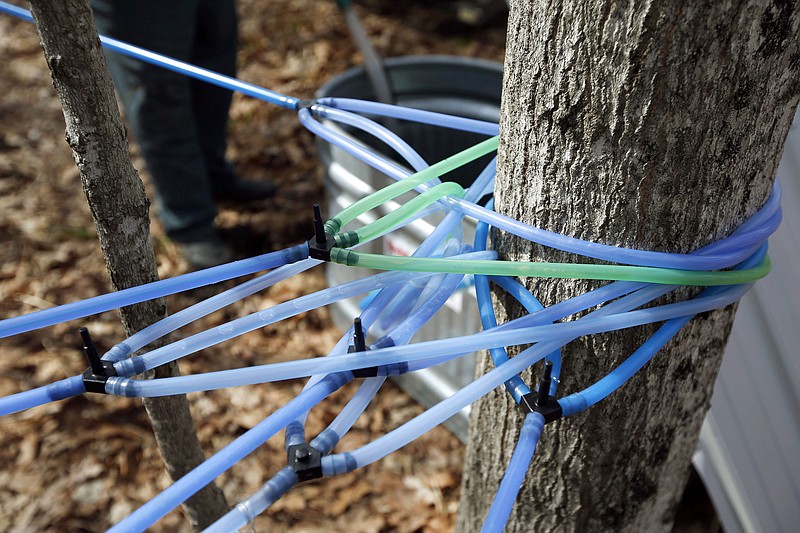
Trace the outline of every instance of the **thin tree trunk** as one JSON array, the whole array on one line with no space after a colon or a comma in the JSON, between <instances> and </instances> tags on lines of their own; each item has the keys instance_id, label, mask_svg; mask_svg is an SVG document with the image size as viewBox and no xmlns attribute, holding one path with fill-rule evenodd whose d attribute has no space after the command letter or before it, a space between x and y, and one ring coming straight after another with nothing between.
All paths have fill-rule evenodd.
<instances>
[{"instance_id":1,"label":"thin tree trunk","mask_svg":"<svg viewBox=\"0 0 800 533\"><path fill-rule=\"evenodd\" d=\"M506 58L496 201L498 211L539 227L596 242L641 249L685 253L726 236L767 199L800 92L800 15L796 2L709 0L704 2L583 0L553 2L518 0L512 3ZM733 306L697 317L622 389L589 411L547 426L506 531L670 531L735 312ZM522 418L504 391L498 391L473 406L458 531L478 531L513 450ZM564 362L559 396L575 392L601 378L638 347L655 328L644 327L576 340L563 351ZM503 258L528 261L587 261L498 233L493 242ZM527 285L547 306L598 285L586 281L527 280ZM520 316L520 308L501 293L496 293L499 320ZM492 365L484 355L478 367L484 372ZM672 299L685 299L694 293L685 289Z\"/></svg>"},{"instance_id":2,"label":"thin tree trunk","mask_svg":"<svg viewBox=\"0 0 800 533\"><path fill-rule=\"evenodd\" d=\"M158 280L155 258L149 234L149 204L141 181L130 160L125 130L120 118L112 84L87 0L32 0L30 4L56 91L61 101L66 123L66 138L80 172L81 181L95 222L103 254L115 291ZM186 397L182 395L144 400L144 404L152 423L158 445L170 476L175 481L204 460ZM202 529L226 512L227 506L222 492L212 483L187 502L184 507L195 529ZM160 299L123 308L120 312L125 331L130 335L166 316L166 304ZM156 369L156 377L179 375L177 362Z\"/></svg>"}]
</instances>

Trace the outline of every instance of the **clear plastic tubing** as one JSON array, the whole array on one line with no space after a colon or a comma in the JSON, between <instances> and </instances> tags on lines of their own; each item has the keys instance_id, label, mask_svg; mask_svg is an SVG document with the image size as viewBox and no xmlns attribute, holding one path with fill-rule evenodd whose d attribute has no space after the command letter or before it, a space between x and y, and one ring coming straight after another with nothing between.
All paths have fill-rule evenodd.
<instances>
[{"instance_id":1,"label":"clear plastic tubing","mask_svg":"<svg viewBox=\"0 0 800 533\"><path fill-rule=\"evenodd\" d=\"M698 286L709 286L743 284L753 282L766 276L772 268L768 256L756 267L744 270L713 272L619 265L531 262L495 261L462 261L445 258L414 258L362 253L335 247L331 251L331 261L344 265L383 270L397 270L421 272L437 272L507 276L522 276L535 277L633 281L660 284Z\"/></svg>"},{"instance_id":2,"label":"clear plastic tubing","mask_svg":"<svg viewBox=\"0 0 800 533\"><path fill-rule=\"evenodd\" d=\"M265 289L281 281L298 274L322 262L309 258L298 262L283 266L191 306L141 330L122 342L117 344L104 354L103 359L115 362L128 358L131 354L155 340L187 324L240 300Z\"/></svg>"},{"instance_id":3,"label":"clear plastic tubing","mask_svg":"<svg viewBox=\"0 0 800 533\"><path fill-rule=\"evenodd\" d=\"M108 49L139 60L227 89L240 92L246 95L286 108L295 109L301 99L292 97L206 69L201 68L124 42L101 35L100 39L103 46ZM4 2L0 2L0 11L13 15L30 22L35 22L29 11L12 6Z\"/></svg>"},{"instance_id":4,"label":"clear plastic tubing","mask_svg":"<svg viewBox=\"0 0 800 533\"><path fill-rule=\"evenodd\" d=\"M376 341L376 349L388 344L395 345L407 344L415 333L441 308L456 289L463 278L461 274L450 274L441 279L435 279L430 282L437 281L435 289L429 298L423 299L421 304L404 320L387 335Z\"/></svg>"},{"instance_id":5,"label":"clear plastic tubing","mask_svg":"<svg viewBox=\"0 0 800 533\"><path fill-rule=\"evenodd\" d=\"M546 353L552 352L562 341L540 343L527 349L504 364L490 371L462 388L457 392L393 431L352 452L326 456L322 458L323 475L329 476L368 465L395 451L445 421L457 412L486 394L512 377L542 359Z\"/></svg>"},{"instance_id":6,"label":"clear plastic tubing","mask_svg":"<svg viewBox=\"0 0 800 533\"><path fill-rule=\"evenodd\" d=\"M138 380L123 376L122 371L137 370L141 368L150 369L174 358L177 349L166 350L178 344L178 353L182 356L195 351L197 346L207 347L207 343L215 338L215 330L209 330L186 339L137 357L117 362L115 366L120 376L110 377L106 382L106 392L110 394L131 397L149 397L170 395L216 389L226 387L253 384L283 379L291 379L278 374L271 374L270 365L266 365L154 380ZM326 291L321 291L274 307L272 316L279 320L319 306L320 294ZM241 334L263 325L258 313L236 320L219 328L226 328L230 325L234 325L231 331ZM364 280L357 280L338 287L341 291L336 295L339 300L365 291L361 290L347 291L347 286L356 287ZM306 373L292 377L308 377L313 373ZM180 342L188 342L186 349L181 349ZM324 303L335 301L325 297ZM380 366L380 362L364 366ZM407 331L414 325L406 325ZM315 359L321 363L328 360ZM482 252L488 255L494 252ZM412 317L420 314L415 312Z\"/></svg>"},{"instance_id":7,"label":"clear plastic tubing","mask_svg":"<svg viewBox=\"0 0 800 533\"><path fill-rule=\"evenodd\" d=\"M584 410L605 398L620 387L646 364L694 315L689 315L683 317L673 318L660 327L646 342L622 363L607 375L594 384L581 391L574 393L559 400L565 417ZM751 264L757 262L761 256L766 254L766 245L749 260L739 266L745 268ZM711 288L702 292L697 298L714 294L724 290L719 288Z\"/></svg>"},{"instance_id":8,"label":"clear plastic tubing","mask_svg":"<svg viewBox=\"0 0 800 533\"><path fill-rule=\"evenodd\" d=\"M316 136L334 145L339 147L368 165L397 180L403 179L408 175L408 171L396 163L389 160L384 156L360 143L330 128L326 127L315 119L307 108L303 108L298 111L298 118L303 126Z\"/></svg>"},{"instance_id":9,"label":"clear plastic tubing","mask_svg":"<svg viewBox=\"0 0 800 533\"><path fill-rule=\"evenodd\" d=\"M432 188L417 196L400 207L371 223L356 230L336 235L336 246L345 248L373 238L383 233L393 230L400 224L420 210L429 206L444 196L463 196L465 191L459 184L452 182L446 182Z\"/></svg>"},{"instance_id":10,"label":"clear plastic tubing","mask_svg":"<svg viewBox=\"0 0 800 533\"><path fill-rule=\"evenodd\" d=\"M462 166L489 153L493 152L497 149L498 137L493 137L441 161L400 181L387 186L359 200L339 213L326 223L326 230L335 235L346 224L365 212L395 198L400 195L413 189L419 185Z\"/></svg>"},{"instance_id":11,"label":"clear plastic tubing","mask_svg":"<svg viewBox=\"0 0 800 533\"><path fill-rule=\"evenodd\" d=\"M330 107L354 112L399 119L459 130L494 136L499 134L499 125L495 123L400 106L384 104L376 102L346 98L327 97L318 99L317 102Z\"/></svg>"},{"instance_id":12,"label":"clear plastic tubing","mask_svg":"<svg viewBox=\"0 0 800 533\"><path fill-rule=\"evenodd\" d=\"M321 119L325 119L349 125L366 132L384 143L395 151L417 171L422 170L430 165L405 141L389 129L371 120L356 114L320 105L312 105L311 113Z\"/></svg>"},{"instance_id":13,"label":"clear plastic tubing","mask_svg":"<svg viewBox=\"0 0 800 533\"><path fill-rule=\"evenodd\" d=\"M386 376L378 376L365 379L355 394L325 431L321 432L320 437L327 433L331 433L337 436L337 440L347 433L355 423L358 418L365 410L380 388L386 380ZM312 440L311 445L318 449L322 439L319 438ZM324 447L328 453L332 448L327 442Z\"/></svg>"},{"instance_id":14,"label":"clear plastic tubing","mask_svg":"<svg viewBox=\"0 0 800 533\"><path fill-rule=\"evenodd\" d=\"M280 431L300 413L310 409L349 381L349 376L341 374L327 376L314 386L303 392L248 431L179 479L166 489L109 530L109 533L138 532L145 530L233 465L239 461Z\"/></svg>"},{"instance_id":15,"label":"clear plastic tubing","mask_svg":"<svg viewBox=\"0 0 800 533\"><path fill-rule=\"evenodd\" d=\"M282 496L297 483L297 474L288 466L282 469L257 491L251 496L238 504L226 514L204 530L204 533L230 533L242 529Z\"/></svg>"},{"instance_id":16,"label":"clear plastic tubing","mask_svg":"<svg viewBox=\"0 0 800 533\"><path fill-rule=\"evenodd\" d=\"M76 319L145 301L215 283L296 262L308 257L307 244L303 243L286 249L171 278L158 281L71 303L0 321L0 339L9 336Z\"/></svg>"},{"instance_id":17,"label":"clear plastic tubing","mask_svg":"<svg viewBox=\"0 0 800 533\"><path fill-rule=\"evenodd\" d=\"M615 303L615 309L606 306L577 321L560 324L554 324L540 327L562 329L563 333L557 340L545 339L477 379L454 394L395 430L355 451L323 458L323 474L330 475L340 473L352 467L363 467L386 456L420 436L509 379L540 360L547 354L575 338L589 333L581 327L589 323L595 323L638 315L647 314L655 308L603 316L617 309L634 308L648 300L635 293ZM659 314L668 315L667 309L681 316L686 315L681 311L691 308L701 300L714 300L713 296L658 307ZM735 286L731 288L721 289L720 293L726 292L728 297L738 299L748 287ZM510 338L514 336L513 330L501 332L507 335L508 341L506 345L519 344ZM422 351L421 346L434 344L439 341L416 344L417 351ZM497 332L489 332L476 335L488 337ZM565 331L558 326L568 326Z\"/></svg>"},{"instance_id":18,"label":"clear plastic tubing","mask_svg":"<svg viewBox=\"0 0 800 533\"><path fill-rule=\"evenodd\" d=\"M0 398L0 417L52 402L72 397L84 393L85 389L81 376L73 376L41 387Z\"/></svg>"},{"instance_id":19,"label":"clear plastic tubing","mask_svg":"<svg viewBox=\"0 0 800 533\"><path fill-rule=\"evenodd\" d=\"M539 413L531 413L526 416L522 426L518 441L507 469L482 527L481 533L502 533L509 517L521 486L524 480L529 466L537 445L541 437L545 422L543 416Z\"/></svg>"},{"instance_id":20,"label":"clear plastic tubing","mask_svg":"<svg viewBox=\"0 0 800 533\"><path fill-rule=\"evenodd\" d=\"M148 397L203 391L227 387L269 382L349 371L353 369L430 360L439 362L448 354L463 354L482 349L539 342L537 346L556 343L549 353L561 346L568 339L657 322L720 308L735 302L749 289L750 285L738 285L722 290L717 294L682 302L595 318L587 317L574 322L550 324L513 329L505 328L459 337L377 349L361 354L345 354L336 357L293 361L207 373L196 376L184 376L145 381L115 377L109 378L106 385L106 393L131 397L139 396ZM641 302L634 305L642 305L650 299L634 294ZM608 311L609 305L598 311Z\"/></svg>"},{"instance_id":21,"label":"clear plastic tubing","mask_svg":"<svg viewBox=\"0 0 800 533\"><path fill-rule=\"evenodd\" d=\"M413 277L407 273L400 275L385 275L399 273L382 273L334 287L315 292L235 320L175 342L142 355L116 362L114 366L119 376L132 376L224 341L306 311L385 286L405 281Z\"/></svg>"}]
</instances>

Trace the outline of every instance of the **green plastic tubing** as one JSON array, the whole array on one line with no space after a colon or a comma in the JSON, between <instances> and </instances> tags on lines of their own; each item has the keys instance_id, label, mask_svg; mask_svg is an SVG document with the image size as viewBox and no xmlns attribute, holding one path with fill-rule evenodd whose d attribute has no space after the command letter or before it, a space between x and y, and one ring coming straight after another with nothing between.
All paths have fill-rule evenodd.
<instances>
[{"instance_id":1,"label":"green plastic tubing","mask_svg":"<svg viewBox=\"0 0 800 533\"><path fill-rule=\"evenodd\" d=\"M571 279L617 280L661 284L698 286L711 286L734 285L753 282L766 276L772 267L768 256L754 268L742 270L720 271L709 272L633 266L535 262L520 262L485 260L473 260L467 261L454 259L387 256L375 254L360 253L340 248L332 248L331 253L331 261L349 266L356 266L384 270L397 270L417 272L434 272L504 276L512 276Z\"/></svg>"},{"instance_id":2,"label":"green plastic tubing","mask_svg":"<svg viewBox=\"0 0 800 533\"><path fill-rule=\"evenodd\" d=\"M453 182L444 182L426 191L385 216L355 231L351 231L335 235L336 246L342 248L348 248L369 240L391 230L413 215L445 196L454 196L463 197L465 193L464 189L458 184Z\"/></svg>"},{"instance_id":3,"label":"green plastic tubing","mask_svg":"<svg viewBox=\"0 0 800 533\"><path fill-rule=\"evenodd\" d=\"M332 235L337 235L342 227L364 213L400 195L413 189L419 185L462 166L485 155L497 150L499 137L495 136L439 162L400 181L394 183L359 200L336 215L325 223L325 231Z\"/></svg>"}]
</instances>

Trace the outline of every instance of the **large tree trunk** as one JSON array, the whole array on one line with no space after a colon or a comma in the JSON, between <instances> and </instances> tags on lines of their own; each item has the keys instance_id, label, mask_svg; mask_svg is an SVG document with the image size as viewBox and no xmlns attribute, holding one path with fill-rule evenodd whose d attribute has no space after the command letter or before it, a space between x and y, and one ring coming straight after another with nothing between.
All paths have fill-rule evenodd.
<instances>
[{"instance_id":1,"label":"large tree trunk","mask_svg":"<svg viewBox=\"0 0 800 533\"><path fill-rule=\"evenodd\" d=\"M583 0L550 2L521 0L512 3L506 56L496 210L530 224L592 241L633 248L685 253L723 237L761 206L767 197L800 92L800 16L796 2L709 0L704 2ZM685 480L735 311L732 307L697 317L624 388L586 412L547 426L506 531L669 531ZM511 454L523 417L500 389L473 407L458 530L477 532ZM643 342L654 326L576 340L565 348L560 396L580 390L609 372ZM494 244L504 259L530 261L572 261L581 259L498 233ZM547 306L597 285L583 281L527 280L528 286ZM510 319L522 313L516 304L498 293L498 319ZM485 372L491 365L484 356L478 367ZM673 298L687 298L691 291L683 291Z\"/></svg>"},{"instance_id":2,"label":"large tree trunk","mask_svg":"<svg viewBox=\"0 0 800 533\"><path fill-rule=\"evenodd\" d=\"M118 290L158 280L154 253L149 234L149 204L141 181L130 160L126 135L115 99L112 84L87 0L32 0L30 4L56 91L61 101L66 123L66 138L72 150L98 233L100 243L114 289ZM164 462L174 481L204 460L185 395L144 400ZM201 530L227 511L227 506L222 492L212 483L187 502L185 507L194 528ZM120 312L125 329L129 335L166 316L166 307L162 299L122 308ZM156 377L179 375L177 362L155 370Z\"/></svg>"}]
</instances>

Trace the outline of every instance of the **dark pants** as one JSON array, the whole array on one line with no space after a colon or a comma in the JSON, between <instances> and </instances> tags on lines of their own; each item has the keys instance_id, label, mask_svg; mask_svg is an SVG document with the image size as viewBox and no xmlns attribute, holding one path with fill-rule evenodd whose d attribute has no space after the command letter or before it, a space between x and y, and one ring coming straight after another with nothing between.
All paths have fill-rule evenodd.
<instances>
[{"instance_id":1,"label":"dark pants","mask_svg":"<svg viewBox=\"0 0 800 533\"><path fill-rule=\"evenodd\" d=\"M177 242L192 242L212 236L216 208L211 194L223 189L234 174L225 159L226 128L232 92L113 52L106 52L109 68L130 124L156 188L159 213L167 234ZM234 0L91 0L99 33L208 69L231 76L235 75L237 40L237 24Z\"/></svg>"}]
</instances>

